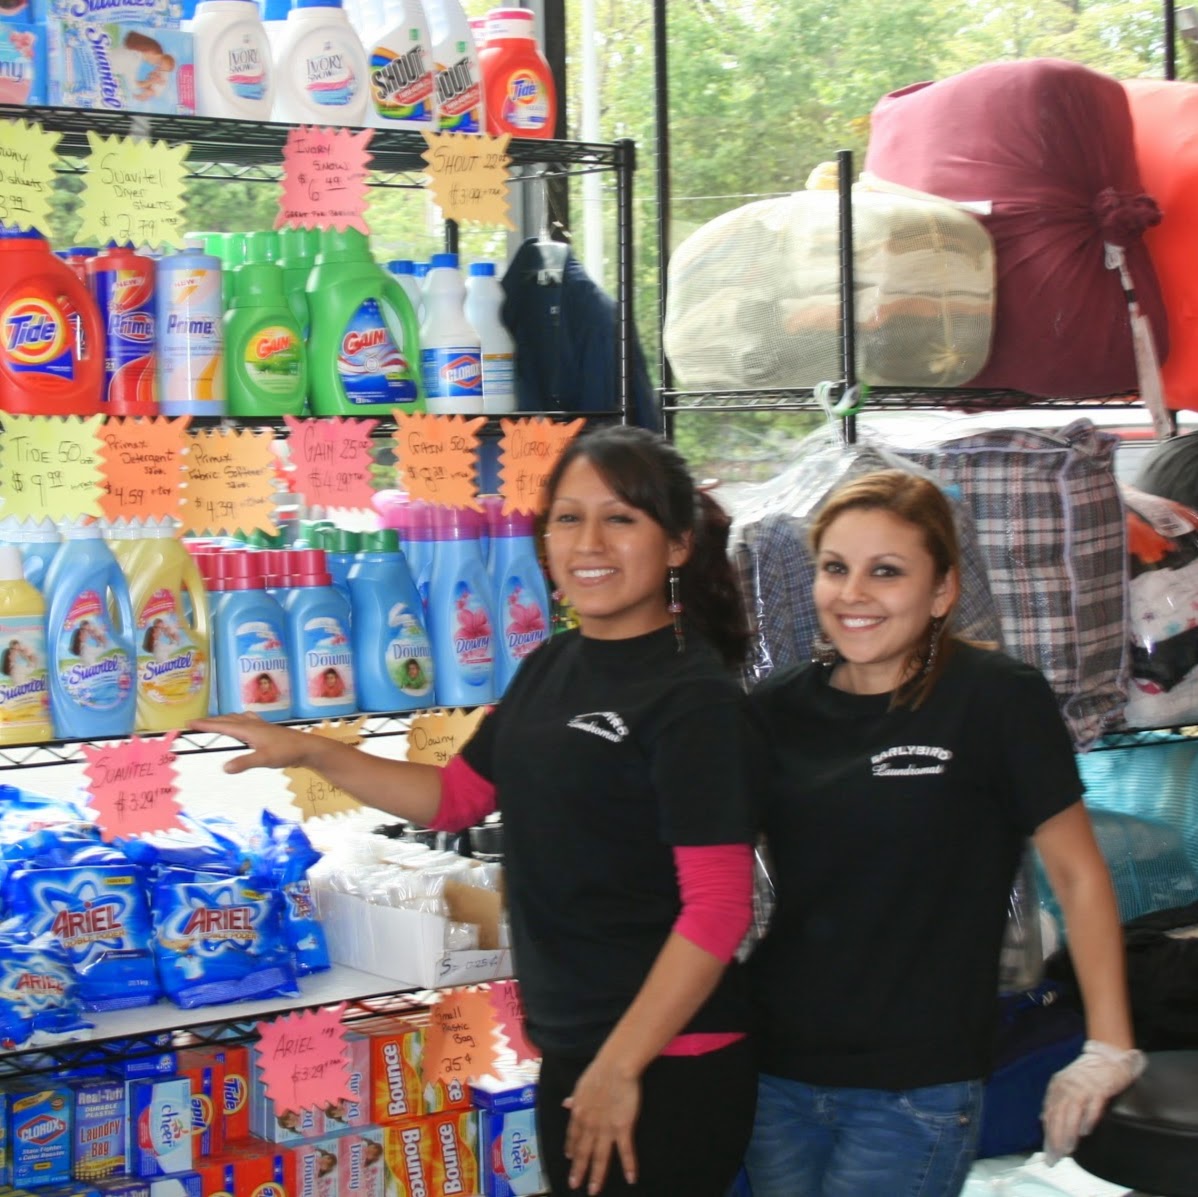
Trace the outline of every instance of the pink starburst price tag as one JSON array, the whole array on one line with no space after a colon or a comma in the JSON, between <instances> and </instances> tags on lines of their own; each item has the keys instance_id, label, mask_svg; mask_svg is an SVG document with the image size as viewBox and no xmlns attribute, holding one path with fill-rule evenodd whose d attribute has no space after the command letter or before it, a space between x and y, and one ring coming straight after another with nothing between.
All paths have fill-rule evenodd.
<instances>
[{"instance_id":1,"label":"pink starburst price tag","mask_svg":"<svg viewBox=\"0 0 1198 1197\"><path fill-rule=\"evenodd\" d=\"M338 417L322 419L301 419L285 415L284 420L290 431L288 442L295 471L295 488L312 506L369 509L374 492L371 482L371 467L373 460L371 433L379 421L372 419L345 419Z\"/></svg>"},{"instance_id":2,"label":"pink starburst price tag","mask_svg":"<svg viewBox=\"0 0 1198 1197\"><path fill-rule=\"evenodd\" d=\"M536 1060L540 1058L539 1053L526 1038L524 1026L524 1010L518 982L514 980L504 980L491 984L491 999L499 1029L519 1062Z\"/></svg>"},{"instance_id":3,"label":"pink starburst price tag","mask_svg":"<svg viewBox=\"0 0 1198 1197\"><path fill-rule=\"evenodd\" d=\"M367 150L373 130L354 131L343 128L304 127L290 130L283 152L283 190L275 228L288 225L314 228L355 229L368 236L369 230L365 218L367 199L368 164L372 157Z\"/></svg>"},{"instance_id":4,"label":"pink starburst price tag","mask_svg":"<svg viewBox=\"0 0 1198 1197\"><path fill-rule=\"evenodd\" d=\"M257 1057L267 1095L273 1103L277 1115L308 1109L324 1109L343 1101L355 1100L350 1091L348 1060L341 1017L345 1007L343 1003L335 1007L298 1011L258 1025Z\"/></svg>"},{"instance_id":5,"label":"pink starburst price tag","mask_svg":"<svg viewBox=\"0 0 1198 1197\"><path fill-rule=\"evenodd\" d=\"M105 841L168 830L179 825L180 807L177 800L173 745L178 733L173 731L160 738L147 739L134 737L127 741L103 747L83 747L87 763L84 770L90 784L89 804L97 813L97 824Z\"/></svg>"}]
</instances>

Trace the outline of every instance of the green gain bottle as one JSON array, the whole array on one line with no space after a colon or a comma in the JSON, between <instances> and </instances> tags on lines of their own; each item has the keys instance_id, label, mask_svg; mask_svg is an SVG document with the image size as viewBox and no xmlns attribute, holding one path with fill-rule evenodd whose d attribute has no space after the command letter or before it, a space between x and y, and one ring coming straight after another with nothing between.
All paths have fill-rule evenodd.
<instances>
[{"instance_id":1,"label":"green gain bottle","mask_svg":"<svg viewBox=\"0 0 1198 1197\"><path fill-rule=\"evenodd\" d=\"M285 296L282 268L272 262L253 262L237 268L231 297L232 303L224 318L227 395L227 409L231 416L266 417L302 414L308 385L308 366L300 327Z\"/></svg>"},{"instance_id":2,"label":"green gain bottle","mask_svg":"<svg viewBox=\"0 0 1198 1197\"><path fill-rule=\"evenodd\" d=\"M420 349L417 317L403 288L374 262L366 236L352 229L344 231L322 230L320 249L306 287L310 324L308 347L312 412L319 416L344 415L387 415L393 411L418 412L426 411L420 376Z\"/></svg>"}]
</instances>

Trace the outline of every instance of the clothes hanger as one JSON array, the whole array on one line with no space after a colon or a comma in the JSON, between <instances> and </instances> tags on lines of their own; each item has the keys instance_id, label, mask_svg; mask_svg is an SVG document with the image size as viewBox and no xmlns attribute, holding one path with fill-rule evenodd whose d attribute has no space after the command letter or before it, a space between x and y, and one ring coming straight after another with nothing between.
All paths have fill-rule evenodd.
<instances>
[{"instance_id":1,"label":"clothes hanger","mask_svg":"<svg viewBox=\"0 0 1198 1197\"><path fill-rule=\"evenodd\" d=\"M546 172L538 176L540 205L540 225L536 240L531 247L530 273L535 273L538 284L544 286L561 285L569 252L569 234L560 221L550 221L550 194Z\"/></svg>"}]
</instances>

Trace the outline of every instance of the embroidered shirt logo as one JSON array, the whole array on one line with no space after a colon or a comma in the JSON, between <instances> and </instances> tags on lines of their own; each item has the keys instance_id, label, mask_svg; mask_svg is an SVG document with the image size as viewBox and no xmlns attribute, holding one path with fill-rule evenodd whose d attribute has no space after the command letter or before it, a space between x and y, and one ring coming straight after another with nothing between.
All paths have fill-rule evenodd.
<instances>
[{"instance_id":1,"label":"embroidered shirt logo","mask_svg":"<svg viewBox=\"0 0 1198 1197\"><path fill-rule=\"evenodd\" d=\"M585 713L578 715L569 720L568 727L587 732L616 743L623 741L629 734L629 729L620 716L613 711Z\"/></svg>"},{"instance_id":2,"label":"embroidered shirt logo","mask_svg":"<svg viewBox=\"0 0 1198 1197\"><path fill-rule=\"evenodd\" d=\"M871 757L872 773L875 777L918 776L943 774L953 754L950 750L930 746L894 746Z\"/></svg>"}]
</instances>

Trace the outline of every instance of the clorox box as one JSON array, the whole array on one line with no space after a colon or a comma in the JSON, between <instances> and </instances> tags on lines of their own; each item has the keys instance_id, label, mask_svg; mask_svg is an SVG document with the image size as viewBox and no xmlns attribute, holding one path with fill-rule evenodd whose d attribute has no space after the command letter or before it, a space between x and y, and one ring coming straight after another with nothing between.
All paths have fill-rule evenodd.
<instances>
[{"instance_id":1,"label":"clorox box","mask_svg":"<svg viewBox=\"0 0 1198 1197\"><path fill-rule=\"evenodd\" d=\"M74 1096L68 1085L48 1083L28 1090L12 1092L10 1101L8 1131L12 1165L12 1184L16 1187L40 1186L67 1183L71 1178L71 1154L74 1107Z\"/></svg>"}]
</instances>

